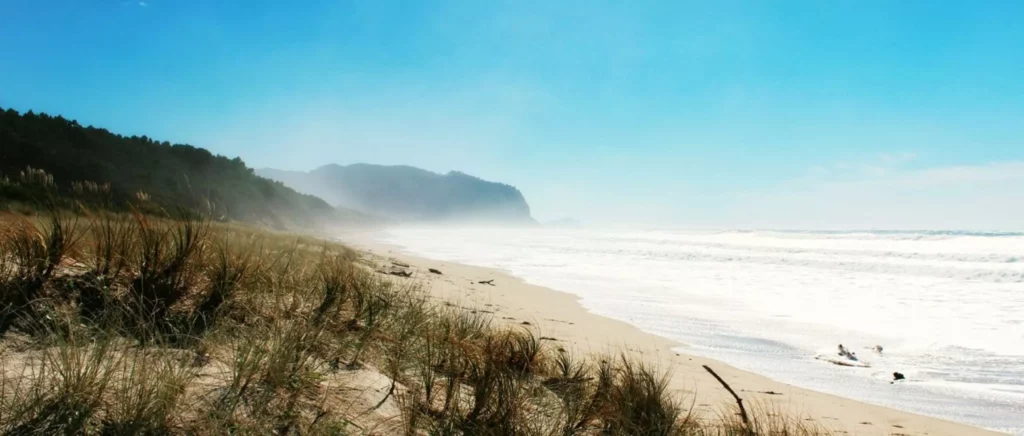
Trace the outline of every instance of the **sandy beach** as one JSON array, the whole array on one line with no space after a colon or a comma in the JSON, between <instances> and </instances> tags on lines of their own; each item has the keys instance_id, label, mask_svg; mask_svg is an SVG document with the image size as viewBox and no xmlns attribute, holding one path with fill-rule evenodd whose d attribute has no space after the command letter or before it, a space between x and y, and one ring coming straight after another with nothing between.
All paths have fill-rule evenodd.
<instances>
[{"instance_id":1,"label":"sandy beach","mask_svg":"<svg viewBox=\"0 0 1024 436\"><path fill-rule=\"evenodd\" d=\"M759 407L807 420L838 434L871 435L962 435L1000 434L984 429L868 404L849 399L790 386L757 374L739 370L716 360L689 355L685 351L686 345L645 332L629 324L590 313L580 305L577 297L571 294L529 284L518 278L498 270L441 261L405 254L395 247L364 240L345 240L352 246L362 250L378 264L387 264L394 261L409 265L413 280L421 283L430 296L442 303L492 313L496 322L529 327L556 347L594 355L628 353L637 356L671 374L670 387L686 405L693 404L694 412L706 417L713 417L723 412L734 400L702 366L709 365L743 398L748 407ZM441 271L440 275L428 271L432 268ZM489 284L479 283L494 280Z\"/></svg>"}]
</instances>

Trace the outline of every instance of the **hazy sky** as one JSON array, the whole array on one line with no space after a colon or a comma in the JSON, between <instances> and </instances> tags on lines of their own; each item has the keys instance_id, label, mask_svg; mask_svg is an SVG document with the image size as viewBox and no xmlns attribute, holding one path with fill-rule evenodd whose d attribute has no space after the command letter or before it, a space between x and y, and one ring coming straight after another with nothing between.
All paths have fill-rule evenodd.
<instances>
[{"instance_id":1,"label":"hazy sky","mask_svg":"<svg viewBox=\"0 0 1024 436\"><path fill-rule=\"evenodd\" d=\"M0 106L56 113L121 132L198 145L229 156L241 156L250 166L306 170L328 163L409 164L441 172L455 169L520 187L540 220L571 216L593 223L620 222L708 227L1023 229L1024 217L1024 1L769 1L561 2L557 1L457 2L182 0L0 0Z\"/></svg>"}]
</instances>

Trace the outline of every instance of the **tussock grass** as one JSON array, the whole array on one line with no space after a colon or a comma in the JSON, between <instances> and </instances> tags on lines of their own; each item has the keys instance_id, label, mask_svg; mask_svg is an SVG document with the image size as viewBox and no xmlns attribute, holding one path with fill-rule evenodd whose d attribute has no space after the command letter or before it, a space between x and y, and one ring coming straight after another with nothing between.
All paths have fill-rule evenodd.
<instances>
[{"instance_id":1,"label":"tussock grass","mask_svg":"<svg viewBox=\"0 0 1024 436\"><path fill-rule=\"evenodd\" d=\"M42 350L38 355L31 358L22 369L22 375L29 375L27 381L23 378L14 383L14 392L3 392L5 398L14 397L3 406L13 412L0 424L7 434L80 434L96 428L103 405L103 400L110 387L114 368L118 359L113 350L113 342L109 339L86 343L75 341L62 341L55 346Z\"/></svg>"},{"instance_id":2,"label":"tussock grass","mask_svg":"<svg viewBox=\"0 0 1024 436\"><path fill-rule=\"evenodd\" d=\"M678 402L668 394L668 375L658 373L644 362L631 360L625 356L620 359L619 367L612 370L614 379L607 397L607 413L609 417L604 419L605 432L613 434L634 434L667 435L679 434L689 422L689 416L684 417L682 408Z\"/></svg>"},{"instance_id":3,"label":"tussock grass","mask_svg":"<svg viewBox=\"0 0 1024 436\"><path fill-rule=\"evenodd\" d=\"M414 283L393 280L358 262L356 254L344 246L309 237L212 222L192 214L178 213L174 219L148 215L94 212L79 216L59 212L36 219L7 215L0 218L0 298L5 339L23 338L24 345L0 352L0 432L7 434L220 434L351 434L376 433L488 435L750 435L798 435L823 433L773 410L755 409L750 424L739 422L728 409L715 419L700 420L668 388L667 375L636 358L588 356L549 347L534 329L497 326L489 314L431 303ZM371 373L385 376L388 382L361 402L351 402L340 383L346 376Z\"/></svg>"},{"instance_id":4,"label":"tussock grass","mask_svg":"<svg viewBox=\"0 0 1024 436\"><path fill-rule=\"evenodd\" d=\"M65 258L77 245L80 237L78 217L55 209L48 218L39 223L35 223L24 217L10 215L3 217L5 225L0 234L0 257L4 259L0 267L0 332L4 332L11 327L19 315L36 315L34 304L41 298L44 286L51 280Z\"/></svg>"},{"instance_id":5,"label":"tussock grass","mask_svg":"<svg viewBox=\"0 0 1024 436\"><path fill-rule=\"evenodd\" d=\"M132 222L114 214L99 212L91 217L88 228L90 243L81 259L89 268L90 274L99 279L115 279L120 277L127 269L135 252L137 240L136 235L137 228Z\"/></svg>"},{"instance_id":6,"label":"tussock grass","mask_svg":"<svg viewBox=\"0 0 1024 436\"><path fill-rule=\"evenodd\" d=\"M130 294L129 300L137 310L135 320L141 326L151 326L161 329L168 329L174 321L168 317L171 308L185 297L195 286L199 276L196 264L204 258L205 241L209 228L209 222L189 217L167 224L155 223L147 216L135 212L134 217L139 237L139 247L134 266L134 277L129 288ZM140 328L140 332L148 332L148 329Z\"/></svg>"},{"instance_id":7,"label":"tussock grass","mask_svg":"<svg viewBox=\"0 0 1024 436\"><path fill-rule=\"evenodd\" d=\"M187 388L196 375L196 368L174 355L156 350L133 348L125 351L125 355L116 362L111 391L111 400L106 403L104 415L100 423L102 434L166 434L180 428L177 412L183 408L183 399Z\"/></svg>"}]
</instances>

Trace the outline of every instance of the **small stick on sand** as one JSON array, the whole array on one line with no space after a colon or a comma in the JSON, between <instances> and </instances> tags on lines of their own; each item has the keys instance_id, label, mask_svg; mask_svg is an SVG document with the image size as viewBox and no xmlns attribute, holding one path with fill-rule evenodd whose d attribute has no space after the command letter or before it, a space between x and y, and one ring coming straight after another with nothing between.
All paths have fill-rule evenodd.
<instances>
[{"instance_id":1,"label":"small stick on sand","mask_svg":"<svg viewBox=\"0 0 1024 436\"><path fill-rule=\"evenodd\" d=\"M745 409L743 405L742 400L724 380L718 375L707 365L702 365L704 369L708 371L711 375L715 377L735 399L739 407L742 421L744 425L749 425L748 418Z\"/></svg>"}]
</instances>

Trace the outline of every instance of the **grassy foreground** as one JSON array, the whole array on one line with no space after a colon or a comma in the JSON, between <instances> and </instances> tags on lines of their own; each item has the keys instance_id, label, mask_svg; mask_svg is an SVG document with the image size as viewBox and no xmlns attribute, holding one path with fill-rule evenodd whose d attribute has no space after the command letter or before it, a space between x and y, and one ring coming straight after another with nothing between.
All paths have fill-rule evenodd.
<instances>
[{"instance_id":1,"label":"grassy foreground","mask_svg":"<svg viewBox=\"0 0 1024 436\"><path fill-rule=\"evenodd\" d=\"M0 216L0 432L6 434L223 434L421 434L552 435L815 434L798 420L769 413L754 413L749 424L740 423L732 404L722 404L722 416L706 419L688 415L690 404L667 393L667 378L643 362L626 356L581 356L546 346L534 330L494 325L487 314L431 303L413 281L386 278L353 251L341 245L309 237L216 223L192 216L174 220L134 214L56 212L33 218L10 214Z\"/></svg>"}]
</instances>

